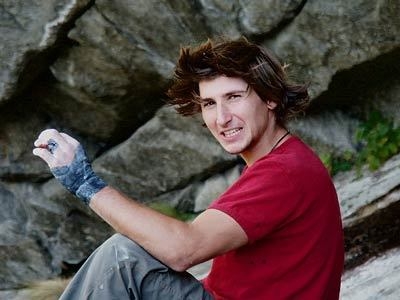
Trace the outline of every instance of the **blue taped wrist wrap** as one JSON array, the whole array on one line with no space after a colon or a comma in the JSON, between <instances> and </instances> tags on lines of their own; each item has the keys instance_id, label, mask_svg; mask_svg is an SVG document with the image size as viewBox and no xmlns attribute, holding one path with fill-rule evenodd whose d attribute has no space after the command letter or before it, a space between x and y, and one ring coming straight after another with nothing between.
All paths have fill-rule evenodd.
<instances>
[{"instance_id":1,"label":"blue taped wrist wrap","mask_svg":"<svg viewBox=\"0 0 400 300\"><path fill-rule=\"evenodd\" d=\"M107 185L101 178L96 175L92 169L91 165L88 160L83 148L80 144L76 149L74 158L71 164L67 166L57 167L51 169L51 171L57 180L69 191L77 196L84 204L88 205L92 197L99 191Z\"/></svg>"}]
</instances>

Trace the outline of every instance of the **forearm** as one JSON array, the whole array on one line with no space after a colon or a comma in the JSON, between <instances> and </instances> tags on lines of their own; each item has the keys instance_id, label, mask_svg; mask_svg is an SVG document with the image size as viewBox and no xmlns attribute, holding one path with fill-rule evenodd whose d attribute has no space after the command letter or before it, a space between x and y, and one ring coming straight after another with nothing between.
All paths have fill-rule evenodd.
<instances>
[{"instance_id":1,"label":"forearm","mask_svg":"<svg viewBox=\"0 0 400 300\"><path fill-rule=\"evenodd\" d=\"M53 174L68 190L79 198L84 203L90 206L93 210L116 230L135 241L155 257L177 271L182 271L191 266L241 246L247 243L247 236L241 227L232 217L218 210L207 210L201 214L191 223L182 222L157 212L129 198L111 187L95 174L83 149L78 141L66 134L53 129L49 129L42 132L34 143L35 147L32 153L43 159L48 165Z\"/></svg>"},{"instance_id":2,"label":"forearm","mask_svg":"<svg viewBox=\"0 0 400 300\"><path fill-rule=\"evenodd\" d=\"M177 270L182 270L187 268L194 264L199 263L198 259L193 258L197 242L193 240L199 237L192 230L192 225L164 215L152 209L129 198L112 187L106 187L92 197L89 205L95 212L118 232L125 235L135 241L155 257L170 267Z\"/></svg>"}]
</instances>

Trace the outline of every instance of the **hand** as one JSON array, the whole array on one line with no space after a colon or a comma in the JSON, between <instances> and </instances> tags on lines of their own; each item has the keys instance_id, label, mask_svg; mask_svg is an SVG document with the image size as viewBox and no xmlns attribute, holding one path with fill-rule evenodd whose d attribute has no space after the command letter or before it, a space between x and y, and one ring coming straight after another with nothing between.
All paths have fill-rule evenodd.
<instances>
[{"instance_id":1,"label":"hand","mask_svg":"<svg viewBox=\"0 0 400 300\"><path fill-rule=\"evenodd\" d=\"M79 142L65 133L61 133L54 129L49 129L42 132L34 143L35 147L33 154L43 159L49 166L51 171L57 180L86 204L89 204L91 197L107 185L105 182L94 173L85 153Z\"/></svg>"},{"instance_id":2,"label":"hand","mask_svg":"<svg viewBox=\"0 0 400 300\"><path fill-rule=\"evenodd\" d=\"M66 166L71 164L74 158L76 150L80 143L75 139L65 133L61 133L54 129L47 129L40 133L39 137L34 143L35 149L33 149L33 154L43 159L48 165L51 168ZM49 144L52 145L49 149Z\"/></svg>"}]
</instances>

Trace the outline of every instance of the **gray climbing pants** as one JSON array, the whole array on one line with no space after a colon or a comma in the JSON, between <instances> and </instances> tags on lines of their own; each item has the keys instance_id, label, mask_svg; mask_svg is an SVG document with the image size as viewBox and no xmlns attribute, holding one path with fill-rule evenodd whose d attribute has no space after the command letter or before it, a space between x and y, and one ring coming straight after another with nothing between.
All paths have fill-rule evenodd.
<instances>
[{"instance_id":1,"label":"gray climbing pants","mask_svg":"<svg viewBox=\"0 0 400 300\"><path fill-rule=\"evenodd\" d=\"M196 300L203 299L213 299L211 295L204 289L200 281L187 272L177 272L172 270L153 257L136 243L121 234L115 234L94 251L77 273L73 278L60 298L62 300L82 300L90 299L97 300L152 299L172 300L191 299Z\"/></svg>"}]
</instances>

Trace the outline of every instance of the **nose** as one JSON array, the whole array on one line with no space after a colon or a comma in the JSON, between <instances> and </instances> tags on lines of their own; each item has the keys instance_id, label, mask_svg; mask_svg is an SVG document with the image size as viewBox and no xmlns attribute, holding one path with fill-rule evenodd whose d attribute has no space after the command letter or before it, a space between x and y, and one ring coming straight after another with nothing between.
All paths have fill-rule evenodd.
<instances>
[{"instance_id":1,"label":"nose","mask_svg":"<svg viewBox=\"0 0 400 300\"><path fill-rule=\"evenodd\" d=\"M232 114L228 106L223 103L219 103L217 106L217 114L216 121L217 125L221 126L222 127L226 126L232 119Z\"/></svg>"}]
</instances>

